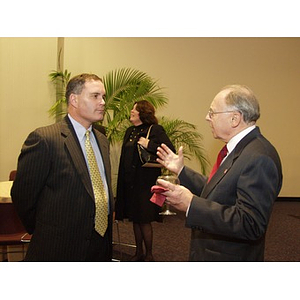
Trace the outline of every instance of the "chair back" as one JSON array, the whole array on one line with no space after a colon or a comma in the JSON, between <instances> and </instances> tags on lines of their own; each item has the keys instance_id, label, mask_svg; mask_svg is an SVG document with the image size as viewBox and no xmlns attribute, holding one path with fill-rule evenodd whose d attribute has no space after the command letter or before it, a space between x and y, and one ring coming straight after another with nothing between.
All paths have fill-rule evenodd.
<instances>
[{"instance_id":1,"label":"chair back","mask_svg":"<svg viewBox=\"0 0 300 300\"><path fill-rule=\"evenodd\" d=\"M9 181L14 181L15 179L17 170L12 170L9 175Z\"/></svg>"},{"instance_id":2,"label":"chair back","mask_svg":"<svg viewBox=\"0 0 300 300\"><path fill-rule=\"evenodd\" d=\"M14 203L0 203L0 234L9 234L22 233L26 233L26 231L17 213L13 204Z\"/></svg>"}]
</instances>

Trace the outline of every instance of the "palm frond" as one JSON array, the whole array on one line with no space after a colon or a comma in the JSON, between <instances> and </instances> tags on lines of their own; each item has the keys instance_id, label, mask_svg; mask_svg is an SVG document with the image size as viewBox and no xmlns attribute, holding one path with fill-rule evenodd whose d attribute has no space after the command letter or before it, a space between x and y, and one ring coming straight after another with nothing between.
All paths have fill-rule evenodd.
<instances>
[{"instance_id":1,"label":"palm frond","mask_svg":"<svg viewBox=\"0 0 300 300\"><path fill-rule=\"evenodd\" d=\"M67 84L70 79L71 73L66 70L64 72L60 71L52 71L49 75L50 78L56 89L56 101L53 105L48 111L50 115L54 117L58 120L61 116L65 115L67 110L65 94Z\"/></svg>"},{"instance_id":2,"label":"palm frond","mask_svg":"<svg viewBox=\"0 0 300 300\"><path fill-rule=\"evenodd\" d=\"M109 72L106 76L102 77L106 92L106 107L105 105L106 113L103 125L107 128L108 138L111 142L117 142L124 134L125 130L128 126L128 120L130 116L130 112L135 102L143 99L149 101L156 109L166 104L168 101L162 90L153 79L143 72L128 67Z\"/></svg>"},{"instance_id":3,"label":"palm frond","mask_svg":"<svg viewBox=\"0 0 300 300\"><path fill-rule=\"evenodd\" d=\"M192 124L179 119L169 119L165 117L162 117L159 122L164 128L166 132L174 146L177 152L180 146L184 146L184 157L189 160L194 156L200 164L202 173L206 175L207 168L209 164L205 150L202 143L203 138L201 134L196 130L196 126Z\"/></svg>"},{"instance_id":4,"label":"palm frond","mask_svg":"<svg viewBox=\"0 0 300 300\"><path fill-rule=\"evenodd\" d=\"M64 97L60 98L51 106L51 107L48 111L51 117L57 117L55 118L65 115L67 110L66 105L66 101Z\"/></svg>"},{"instance_id":5,"label":"palm frond","mask_svg":"<svg viewBox=\"0 0 300 300\"><path fill-rule=\"evenodd\" d=\"M98 122L106 128L107 137L111 143L121 143L123 139L126 129L132 124L129 122L130 112L135 102L143 99L149 101L157 109L167 104L168 100L163 91L152 78L145 73L131 68L122 68L110 72L102 78L106 92L106 103L105 107L106 111L104 122ZM177 150L182 145L184 149L185 158L190 160L194 156L200 164L202 173L206 174L208 162L204 148L202 144L202 135L196 130L196 126L179 119L170 119L163 117L158 121L164 128L171 141ZM49 74L50 79L56 85L56 101L49 111L50 116L55 116L57 121L66 113L67 109L65 94L66 87L71 75L67 70L63 72L54 71Z\"/></svg>"}]
</instances>

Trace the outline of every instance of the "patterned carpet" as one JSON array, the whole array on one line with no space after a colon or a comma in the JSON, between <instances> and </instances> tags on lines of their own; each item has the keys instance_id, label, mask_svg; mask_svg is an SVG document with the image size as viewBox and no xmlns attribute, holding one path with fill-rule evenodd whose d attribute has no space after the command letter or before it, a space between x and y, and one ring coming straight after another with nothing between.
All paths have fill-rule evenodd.
<instances>
[{"instance_id":1,"label":"patterned carpet","mask_svg":"<svg viewBox=\"0 0 300 300\"><path fill-rule=\"evenodd\" d=\"M277 201L274 206L266 238L265 261L274 262L300 262L300 202ZM184 226L185 222L185 218L183 214L177 212L177 216L165 216L162 223L153 223L154 240L153 241L153 254L156 262L184 262L188 261L188 257L190 236L190 230ZM113 256L115 260L124 261L129 261L130 257L134 255L135 251L134 244L134 237L132 227L132 223L126 221L114 223L114 252ZM120 241L121 245L118 244Z\"/></svg>"}]
</instances>

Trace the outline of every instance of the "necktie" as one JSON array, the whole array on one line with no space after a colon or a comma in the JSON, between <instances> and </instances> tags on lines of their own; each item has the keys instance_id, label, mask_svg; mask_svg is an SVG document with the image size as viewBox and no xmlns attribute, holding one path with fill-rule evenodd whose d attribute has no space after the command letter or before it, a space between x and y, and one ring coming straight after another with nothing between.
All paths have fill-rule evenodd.
<instances>
[{"instance_id":1,"label":"necktie","mask_svg":"<svg viewBox=\"0 0 300 300\"><path fill-rule=\"evenodd\" d=\"M86 131L86 137L85 146L87 157L90 173L91 180L94 193L96 209L95 224L95 228L98 233L103 237L107 229L108 219L108 202L102 179L99 170L91 143L90 142L90 131Z\"/></svg>"},{"instance_id":2,"label":"necktie","mask_svg":"<svg viewBox=\"0 0 300 300\"><path fill-rule=\"evenodd\" d=\"M226 144L220 151L218 155L217 160L213 167L208 179L208 183L210 181L213 176L216 172L225 156L227 155L228 151Z\"/></svg>"}]
</instances>

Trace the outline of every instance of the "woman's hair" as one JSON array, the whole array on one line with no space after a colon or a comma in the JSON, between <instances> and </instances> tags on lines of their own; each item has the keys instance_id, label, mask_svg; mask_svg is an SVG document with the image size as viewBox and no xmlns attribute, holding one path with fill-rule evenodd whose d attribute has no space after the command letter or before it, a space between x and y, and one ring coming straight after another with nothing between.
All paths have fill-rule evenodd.
<instances>
[{"instance_id":1,"label":"woman's hair","mask_svg":"<svg viewBox=\"0 0 300 300\"><path fill-rule=\"evenodd\" d=\"M145 100L143 100L135 102L136 106L136 109L139 113L140 120L141 120L143 124L151 125L152 124L158 124L158 121L155 115L155 109L153 105L149 102Z\"/></svg>"},{"instance_id":2,"label":"woman's hair","mask_svg":"<svg viewBox=\"0 0 300 300\"><path fill-rule=\"evenodd\" d=\"M85 83L88 81L101 81L102 83L102 79L97 76L98 75L92 74L83 73L74 77L68 82L65 95L67 103L69 103L69 98L71 94L77 94L75 95L81 94L82 91Z\"/></svg>"},{"instance_id":3,"label":"woman's hair","mask_svg":"<svg viewBox=\"0 0 300 300\"><path fill-rule=\"evenodd\" d=\"M247 123L255 122L259 119L260 115L260 109L258 101L251 89L244 85L230 85L225 87L221 90L230 90L226 97L226 104L231 108L240 112L243 116L243 120Z\"/></svg>"}]
</instances>

